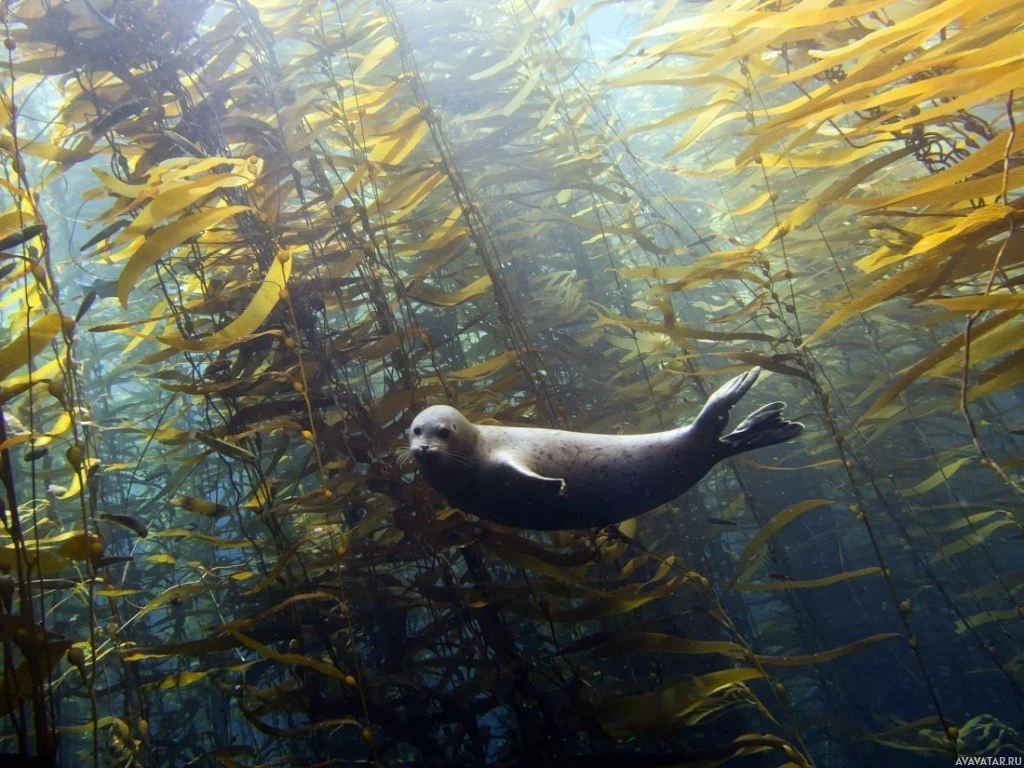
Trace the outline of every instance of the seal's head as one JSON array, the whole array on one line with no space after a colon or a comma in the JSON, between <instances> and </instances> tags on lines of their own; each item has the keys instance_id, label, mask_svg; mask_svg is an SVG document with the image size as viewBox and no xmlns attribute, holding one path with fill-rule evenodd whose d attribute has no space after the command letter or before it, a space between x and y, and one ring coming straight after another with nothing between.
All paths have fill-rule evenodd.
<instances>
[{"instance_id":1,"label":"seal's head","mask_svg":"<svg viewBox=\"0 0 1024 768\"><path fill-rule=\"evenodd\" d=\"M446 462L466 462L474 447L477 437L476 427L456 409L446 405L430 406L415 417L409 431L411 453L418 463L424 467Z\"/></svg>"}]
</instances>

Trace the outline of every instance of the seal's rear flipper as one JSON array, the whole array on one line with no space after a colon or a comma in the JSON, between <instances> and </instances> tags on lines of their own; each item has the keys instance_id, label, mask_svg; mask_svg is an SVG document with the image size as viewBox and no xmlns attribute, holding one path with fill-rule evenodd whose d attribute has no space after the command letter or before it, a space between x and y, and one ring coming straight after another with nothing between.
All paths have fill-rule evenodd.
<instances>
[{"instance_id":1,"label":"seal's rear flipper","mask_svg":"<svg viewBox=\"0 0 1024 768\"><path fill-rule=\"evenodd\" d=\"M748 416L734 431L720 440L727 448L727 455L733 455L787 441L801 434L804 428L803 424L785 420L780 416L785 404L781 402L773 402L758 409Z\"/></svg>"},{"instance_id":2,"label":"seal's rear flipper","mask_svg":"<svg viewBox=\"0 0 1024 768\"><path fill-rule=\"evenodd\" d=\"M746 394L756 381L761 372L761 367L755 367L745 373L733 378L710 395L694 423L695 428L710 433L717 437L723 432L727 423L730 409Z\"/></svg>"}]
</instances>

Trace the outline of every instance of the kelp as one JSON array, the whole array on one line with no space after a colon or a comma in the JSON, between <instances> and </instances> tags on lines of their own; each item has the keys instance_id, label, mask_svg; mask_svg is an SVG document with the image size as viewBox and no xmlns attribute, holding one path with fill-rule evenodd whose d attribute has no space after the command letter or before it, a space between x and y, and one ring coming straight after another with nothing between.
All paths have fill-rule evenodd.
<instances>
[{"instance_id":1,"label":"kelp","mask_svg":"<svg viewBox=\"0 0 1024 768\"><path fill-rule=\"evenodd\" d=\"M1013 708L994 694L971 698L948 658L966 658L1014 692L1020 524L1009 486L985 486L984 507L970 505L996 459L1014 455L1012 402L1020 383L1020 174L1018 0L775 4L554 2L501 4L380 2L59 4L20 0L9 7L0 104L0 265L3 527L4 737L24 758L135 765L293 761L458 764L700 760L711 766L767 752L782 765L876 762L895 749L930 757L1006 738L978 708ZM654 431L689 422L717 382L753 364L766 369L757 397L785 399L809 428L802 442L725 465L695 492L620 529L536 534L486 525L452 509L418 480L401 452L410 420L424 403L452 402L473 420L616 432ZM912 724L889 717L871 681L882 678L906 697L897 707L926 715ZM832 721L856 721L856 741L837 743L812 725L823 707ZM612 41L600 32L610 20L629 32Z\"/></svg>"},{"instance_id":2,"label":"kelp","mask_svg":"<svg viewBox=\"0 0 1024 768\"><path fill-rule=\"evenodd\" d=\"M748 564L757 557L758 553L777 532L808 512L821 507L833 504L832 500L824 499L809 499L793 505L781 511L766 524L761 529L747 544L736 565L732 581L733 584L749 575Z\"/></svg>"}]
</instances>

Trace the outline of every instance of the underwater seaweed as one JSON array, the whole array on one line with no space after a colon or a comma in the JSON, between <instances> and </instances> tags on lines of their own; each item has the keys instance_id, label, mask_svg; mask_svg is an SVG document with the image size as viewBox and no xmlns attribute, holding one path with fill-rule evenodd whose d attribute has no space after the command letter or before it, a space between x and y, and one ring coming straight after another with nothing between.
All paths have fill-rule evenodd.
<instances>
[{"instance_id":1,"label":"underwater seaweed","mask_svg":"<svg viewBox=\"0 0 1024 768\"><path fill-rule=\"evenodd\" d=\"M0 314L0 483L0 624L3 634L0 752L48 765L602 764L921 764L965 754L1022 755L1020 640L1020 268L1020 2L777 3L447 2L18 0L3 7L4 61L0 62ZM533 533L496 526L455 510L417 478L404 452L406 427L425 404L451 402L472 420L615 432L647 432L689 421L718 382L755 364L765 369L771 394L794 404L810 430L799 446L733 460L673 504L605 530Z\"/></svg>"}]
</instances>

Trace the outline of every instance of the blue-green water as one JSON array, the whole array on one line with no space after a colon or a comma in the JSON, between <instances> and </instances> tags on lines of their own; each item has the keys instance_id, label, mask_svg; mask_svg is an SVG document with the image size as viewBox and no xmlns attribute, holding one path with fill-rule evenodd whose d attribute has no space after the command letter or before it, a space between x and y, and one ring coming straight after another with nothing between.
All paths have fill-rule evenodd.
<instances>
[{"instance_id":1,"label":"blue-green water","mask_svg":"<svg viewBox=\"0 0 1024 768\"><path fill-rule=\"evenodd\" d=\"M890 765L1018 764L1023 756L1021 677L1021 332L1019 1L972 9L951 0L911 4L528 2L116 2L8 3L0 68L0 315L2 692L0 750L13 765ZM692 422L712 390L755 365L764 371L731 420L776 400L806 429L798 438L725 460L677 500L616 526L549 532L500 526L456 508L424 480L407 450L409 425L427 404L453 404L473 422L615 434L652 433ZM515 509L514 487L488 486L476 497Z\"/></svg>"}]
</instances>

